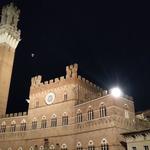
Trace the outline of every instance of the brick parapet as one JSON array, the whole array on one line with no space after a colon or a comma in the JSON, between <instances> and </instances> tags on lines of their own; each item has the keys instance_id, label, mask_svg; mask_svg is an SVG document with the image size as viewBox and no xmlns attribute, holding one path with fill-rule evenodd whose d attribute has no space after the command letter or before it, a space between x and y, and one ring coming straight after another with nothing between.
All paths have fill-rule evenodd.
<instances>
[{"instance_id":1,"label":"brick parapet","mask_svg":"<svg viewBox=\"0 0 150 150\"><path fill-rule=\"evenodd\" d=\"M27 116L28 114L28 112L19 112L15 113L11 113L7 114L1 116L1 118L8 118L22 116Z\"/></svg>"},{"instance_id":2,"label":"brick parapet","mask_svg":"<svg viewBox=\"0 0 150 150\"><path fill-rule=\"evenodd\" d=\"M41 82L41 80L39 83L35 84L32 83L31 85L30 92L31 95L35 93L40 92L46 89L51 88L55 88L59 87L60 88L61 86L68 85L74 83L72 84L76 84L80 86L87 87L85 88L90 89L97 92L103 90L98 86L97 86L93 83L80 76L77 77L79 78L67 78L67 79L63 76L61 76L61 77L53 79L52 79L48 81ZM37 79L39 78L43 79L42 78L41 76L35 76L37 77L33 77L32 80L32 81Z\"/></svg>"}]
</instances>

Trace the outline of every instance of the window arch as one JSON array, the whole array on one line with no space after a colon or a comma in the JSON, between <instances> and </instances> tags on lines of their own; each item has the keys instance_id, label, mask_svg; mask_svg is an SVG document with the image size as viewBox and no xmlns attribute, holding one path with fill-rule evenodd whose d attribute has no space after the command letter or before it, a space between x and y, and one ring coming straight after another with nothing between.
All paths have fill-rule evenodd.
<instances>
[{"instance_id":1,"label":"window arch","mask_svg":"<svg viewBox=\"0 0 150 150\"><path fill-rule=\"evenodd\" d=\"M57 118L56 114L53 114L51 118L51 127L56 127L57 125Z\"/></svg>"},{"instance_id":2,"label":"window arch","mask_svg":"<svg viewBox=\"0 0 150 150\"><path fill-rule=\"evenodd\" d=\"M106 139L102 139L101 144L101 150L109 150L109 148L108 143Z\"/></svg>"},{"instance_id":3,"label":"window arch","mask_svg":"<svg viewBox=\"0 0 150 150\"><path fill-rule=\"evenodd\" d=\"M14 119L11 123L10 132L15 132L16 130L16 121Z\"/></svg>"},{"instance_id":4,"label":"window arch","mask_svg":"<svg viewBox=\"0 0 150 150\"><path fill-rule=\"evenodd\" d=\"M76 119L77 123L81 123L82 121L82 113L80 109L78 109L77 112L77 121Z\"/></svg>"},{"instance_id":5,"label":"window arch","mask_svg":"<svg viewBox=\"0 0 150 150\"><path fill-rule=\"evenodd\" d=\"M64 111L63 116L68 116L67 112L65 112Z\"/></svg>"},{"instance_id":6,"label":"window arch","mask_svg":"<svg viewBox=\"0 0 150 150\"><path fill-rule=\"evenodd\" d=\"M47 127L47 123L46 116L42 116L41 127L42 128L46 128Z\"/></svg>"},{"instance_id":7,"label":"window arch","mask_svg":"<svg viewBox=\"0 0 150 150\"><path fill-rule=\"evenodd\" d=\"M88 120L93 120L94 118L94 112L91 106L89 106L88 111Z\"/></svg>"},{"instance_id":8,"label":"window arch","mask_svg":"<svg viewBox=\"0 0 150 150\"><path fill-rule=\"evenodd\" d=\"M37 127L37 118L34 117L32 121L32 129L36 129Z\"/></svg>"},{"instance_id":9,"label":"window arch","mask_svg":"<svg viewBox=\"0 0 150 150\"><path fill-rule=\"evenodd\" d=\"M52 118L56 118L57 116L58 115L54 114L50 117Z\"/></svg>"},{"instance_id":10,"label":"window arch","mask_svg":"<svg viewBox=\"0 0 150 150\"><path fill-rule=\"evenodd\" d=\"M53 145L51 145L50 148L50 150L55 150L55 146Z\"/></svg>"},{"instance_id":11,"label":"window arch","mask_svg":"<svg viewBox=\"0 0 150 150\"><path fill-rule=\"evenodd\" d=\"M81 109L79 109L78 108L77 113L81 113Z\"/></svg>"},{"instance_id":12,"label":"window arch","mask_svg":"<svg viewBox=\"0 0 150 150\"><path fill-rule=\"evenodd\" d=\"M24 118L21 122L20 127L20 131L25 131L26 129L26 120Z\"/></svg>"},{"instance_id":13,"label":"window arch","mask_svg":"<svg viewBox=\"0 0 150 150\"><path fill-rule=\"evenodd\" d=\"M1 124L0 132L2 133L6 131L6 122L4 120Z\"/></svg>"},{"instance_id":14,"label":"window arch","mask_svg":"<svg viewBox=\"0 0 150 150\"><path fill-rule=\"evenodd\" d=\"M128 105L126 104L124 104L124 108L127 109L128 109Z\"/></svg>"},{"instance_id":15,"label":"window arch","mask_svg":"<svg viewBox=\"0 0 150 150\"><path fill-rule=\"evenodd\" d=\"M38 147L38 145L35 145L34 148L34 150L39 150Z\"/></svg>"},{"instance_id":16,"label":"window arch","mask_svg":"<svg viewBox=\"0 0 150 150\"><path fill-rule=\"evenodd\" d=\"M91 139L88 143L88 150L95 150L94 144L92 140Z\"/></svg>"},{"instance_id":17,"label":"window arch","mask_svg":"<svg viewBox=\"0 0 150 150\"><path fill-rule=\"evenodd\" d=\"M77 146L76 144L77 150L82 150L83 149L82 146L81 142L77 142Z\"/></svg>"},{"instance_id":18,"label":"window arch","mask_svg":"<svg viewBox=\"0 0 150 150\"><path fill-rule=\"evenodd\" d=\"M66 144L62 144L61 146L61 150L67 150L67 145Z\"/></svg>"},{"instance_id":19,"label":"window arch","mask_svg":"<svg viewBox=\"0 0 150 150\"><path fill-rule=\"evenodd\" d=\"M101 102L99 110L100 112L100 117L104 117L107 116L107 112L106 107L103 102L102 104Z\"/></svg>"},{"instance_id":20,"label":"window arch","mask_svg":"<svg viewBox=\"0 0 150 150\"><path fill-rule=\"evenodd\" d=\"M64 112L62 118L62 126L68 125L68 116L66 112Z\"/></svg>"},{"instance_id":21,"label":"window arch","mask_svg":"<svg viewBox=\"0 0 150 150\"><path fill-rule=\"evenodd\" d=\"M21 147L19 147L18 150L23 150L23 148Z\"/></svg>"},{"instance_id":22,"label":"window arch","mask_svg":"<svg viewBox=\"0 0 150 150\"><path fill-rule=\"evenodd\" d=\"M26 123L26 120L24 119L20 122L22 123Z\"/></svg>"},{"instance_id":23,"label":"window arch","mask_svg":"<svg viewBox=\"0 0 150 150\"><path fill-rule=\"evenodd\" d=\"M32 146L28 149L30 150L34 150L33 146Z\"/></svg>"},{"instance_id":24,"label":"window arch","mask_svg":"<svg viewBox=\"0 0 150 150\"><path fill-rule=\"evenodd\" d=\"M44 146L42 144L39 149L40 150L44 150Z\"/></svg>"}]
</instances>

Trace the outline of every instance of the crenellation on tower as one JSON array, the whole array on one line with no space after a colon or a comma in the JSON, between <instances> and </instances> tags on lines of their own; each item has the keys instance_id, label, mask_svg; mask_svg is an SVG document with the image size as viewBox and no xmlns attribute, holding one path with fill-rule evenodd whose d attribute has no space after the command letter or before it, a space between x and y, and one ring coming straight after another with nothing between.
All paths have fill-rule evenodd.
<instances>
[{"instance_id":1,"label":"crenellation on tower","mask_svg":"<svg viewBox=\"0 0 150 150\"><path fill-rule=\"evenodd\" d=\"M75 63L75 64L68 66L66 66L66 79L71 78L77 78L78 74L77 75L78 68L78 64Z\"/></svg>"},{"instance_id":2,"label":"crenellation on tower","mask_svg":"<svg viewBox=\"0 0 150 150\"><path fill-rule=\"evenodd\" d=\"M58 83L60 81L59 78L55 78L54 81L56 83Z\"/></svg>"},{"instance_id":3,"label":"crenellation on tower","mask_svg":"<svg viewBox=\"0 0 150 150\"><path fill-rule=\"evenodd\" d=\"M50 84L54 83L54 80L52 79L50 80L49 81Z\"/></svg>"},{"instance_id":4,"label":"crenellation on tower","mask_svg":"<svg viewBox=\"0 0 150 150\"><path fill-rule=\"evenodd\" d=\"M48 81L44 81L44 84L47 85L48 83Z\"/></svg>"},{"instance_id":5,"label":"crenellation on tower","mask_svg":"<svg viewBox=\"0 0 150 150\"><path fill-rule=\"evenodd\" d=\"M9 25L17 29L17 27L19 19L20 10L15 6L13 5L15 4L12 3L8 4L9 5L3 7L2 10L1 21L1 25Z\"/></svg>"},{"instance_id":6,"label":"crenellation on tower","mask_svg":"<svg viewBox=\"0 0 150 150\"><path fill-rule=\"evenodd\" d=\"M5 43L10 46L13 50L15 50L20 40L20 35L21 33L19 29L18 31L17 25L18 25L20 10L18 9L17 8L13 3L8 4L10 5L5 6L2 8L2 12L0 26L0 44L5 44Z\"/></svg>"},{"instance_id":7,"label":"crenellation on tower","mask_svg":"<svg viewBox=\"0 0 150 150\"><path fill-rule=\"evenodd\" d=\"M65 79L64 75L63 77L62 75L60 78L60 81L64 81Z\"/></svg>"},{"instance_id":8,"label":"crenellation on tower","mask_svg":"<svg viewBox=\"0 0 150 150\"><path fill-rule=\"evenodd\" d=\"M31 86L36 86L40 85L42 80L42 76L40 75L36 76L31 78Z\"/></svg>"},{"instance_id":9,"label":"crenellation on tower","mask_svg":"<svg viewBox=\"0 0 150 150\"><path fill-rule=\"evenodd\" d=\"M96 89L94 90L99 91L100 88L93 83L83 77L82 77L79 75L77 75L77 70L78 66L77 64L73 64L75 65L66 66L66 71L67 69L66 76L57 77L53 79L51 79L48 81L43 81L42 83L42 77L43 76L39 75L32 77L31 82L31 89L37 89L44 85L45 86L49 86L49 88L51 88L59 86L66 84L66 85L68 84L75 83L80 85L85 86L89 88ZM68 73L68 69L73 70L74 70L72 74L72 71L69 71Z\"/></svg>"}]
</instances>

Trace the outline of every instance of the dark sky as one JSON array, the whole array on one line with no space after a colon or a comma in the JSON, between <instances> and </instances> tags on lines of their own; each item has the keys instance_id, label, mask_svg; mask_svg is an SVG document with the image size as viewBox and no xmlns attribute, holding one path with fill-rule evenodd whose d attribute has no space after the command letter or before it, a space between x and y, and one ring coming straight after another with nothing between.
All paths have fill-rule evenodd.
<instances>
[{"instance_id":1,"label":"dark sky","mask_svg":"<svg viewBox=\"0 0 150 150\"><path fill-rule=\"evenodd\" d=\"M21 13L19 27L21 30L21 41L17 48L13 71L8 107L8 112L26 111L28 106L25 100L29 95L30 80L32 76L40 74L42 75L44 80L65 75L65 66L74 63L79 63L79 74L80 74L105 89L110 89L111 87L119 85L126 94L133 96L137 112L138 111L150 108L150 90L149 88L150 82L150 28L149 5L139 3L96 3L92 1L79 3L70 3L63 1L37 0L14 0L15 4L21 9ZM0 7L11 2L8 0L0 0ZM31 53L35 53L35 57L31 58Z\"/></svg>"}]
</instances>

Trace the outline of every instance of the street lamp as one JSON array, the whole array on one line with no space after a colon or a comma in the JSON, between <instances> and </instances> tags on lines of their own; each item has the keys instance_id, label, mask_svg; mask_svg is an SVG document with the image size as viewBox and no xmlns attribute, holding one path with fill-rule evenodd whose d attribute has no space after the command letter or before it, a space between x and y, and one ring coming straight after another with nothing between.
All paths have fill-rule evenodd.
<instances>
[{"instance_id":1,"label":"street lamp","mask_svg":"<svg viewBox=\"0 0 150 150\"><path fill-rule=\"evenodd\" d=\"M112 88L110 91L112 96L113 95L114 97L118 97L122 96L123 93L122 92L120 88L116 87Z\"/></svg>"}]
</instances>

